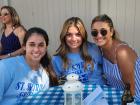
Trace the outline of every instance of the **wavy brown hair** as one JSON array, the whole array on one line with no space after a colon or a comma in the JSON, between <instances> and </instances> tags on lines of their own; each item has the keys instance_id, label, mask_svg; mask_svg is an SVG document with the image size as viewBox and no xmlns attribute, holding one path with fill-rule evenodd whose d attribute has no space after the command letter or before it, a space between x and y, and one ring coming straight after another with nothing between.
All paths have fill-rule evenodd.
<instances>
[{"instance_id":1,"label":"wavy brown hair","mask_svg":"<svg viewBox=\"0 0 140 105\"><path fill-rule=\"evenodd\" d=\"M93 62L91 57L88 53L87 48L87 32L83 23L81 19L77 17L72 17L68 19L67 19L64 24L60 35L60 39L61 43L58 49L57 50L55 55L60 55L63 61L63 66L65 70L67 68L69 63L70 63L69 58L68 60L67 55L69 52L70 51L68 45L67 47L66 41L65 39L69 28L72 26L76 27L78 30L82 38L82 45L80 47L80 51L81 57L85 62L84 66L85 70L87 68L87 64L91 64L93 68Z\"/></svg>"}]
</instances>

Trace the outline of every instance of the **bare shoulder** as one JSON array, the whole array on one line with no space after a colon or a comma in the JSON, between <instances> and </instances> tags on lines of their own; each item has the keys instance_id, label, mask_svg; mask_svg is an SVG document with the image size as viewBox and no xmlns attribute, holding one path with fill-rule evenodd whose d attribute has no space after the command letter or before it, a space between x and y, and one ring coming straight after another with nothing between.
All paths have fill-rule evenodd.
<instances>
[{"instance_id":1,"label":"bare shoulder","mask_svg":"<svg viewBox=\"0 0 140 105\"><path fill-rule=\"evenodd\" d=\"M23 26L19 26L15 28L14 32L18 37L23 36L25 35L26 31L26 30Z\"/></svg>"},{"instance_id":2,"label":"bare shoulder","mask_svg":"<svg viewBox=\"0 0 140 105\"><path fill-rule=\"evenodd\" d=\"M19 27L16 27L14 31L15 35L19 38L20 43L22 46L23 40L24 38L26 33L26 29L22 26L17 26Z\"/></svg>"},{"instance_id":3,"label":"bare shoulder","mask_svg":"<svg viewBox=\"0 0 140 105\"><path fill-rule=\"evenodd\" d=\"M137 58L137 54L136 53L132 48L127 45L121 45L117 48L116 53L117 62L119 60L121 62L129 60L135 60Z\"/></svg>"}]
</instances>

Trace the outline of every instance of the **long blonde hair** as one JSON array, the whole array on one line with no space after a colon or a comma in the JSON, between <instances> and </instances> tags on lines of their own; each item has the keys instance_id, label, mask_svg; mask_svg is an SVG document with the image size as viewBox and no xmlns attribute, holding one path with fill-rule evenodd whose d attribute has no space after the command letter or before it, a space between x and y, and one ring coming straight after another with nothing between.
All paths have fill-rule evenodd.
<instances>
[{"instance_id":1,"label":"long blonde hair","mask_svg":"<svg viewBox=\"0 0 140 105\"><path fill-rule=\"evenodd\" d=\"M14 8L10 6L3 6L2 8L1 6L1 11L0 12L4 9L8 10L9 14L10 13L12 20L12 26L15 28L19 26L21 26L21 24L20 19L18 14ZM1 32L2 30L3 32L6 28L6 24L2 24Z\"/></svg>"}]
</instances>

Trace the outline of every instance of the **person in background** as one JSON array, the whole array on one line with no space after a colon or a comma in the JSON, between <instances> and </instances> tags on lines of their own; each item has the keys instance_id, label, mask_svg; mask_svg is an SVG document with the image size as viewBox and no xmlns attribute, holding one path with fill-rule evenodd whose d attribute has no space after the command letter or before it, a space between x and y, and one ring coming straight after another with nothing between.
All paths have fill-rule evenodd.
<instances>
[{"instance_id":1,"label":"person in background","mask_svg":"<svg viewBox=\"0 0 140 105\"><path fill-rule=\"evenodd\" d=\"M23 45L24 50L25 48L25 55L18 56L5 59L1 60L0 63L0 105L15 105L15 104L20 102L21 100L27 96L33 95L34 94L40 91L48 89L50 86L54 86L58 84L57 78L52 68L50 58L48 55L47 50L49 40L48 37L47 33L42 29L40 28L34 27L30 29L29 29L26 34L24 38Z\"/></svg>"},{"instance_id":2,"label":"person in background","mask_svg":"<svg viewBox=\"0 0 140 105\"><path fill-rule=\"evenodd\" d=\"M104 83L103 79L102 78L102 68L101 66L102 60L100 51L96 45L87 41L87 33L84 25L81 19L77 17L72 17L68 19L67 19L64 24L60 35L60 39L61 43L55 54L52 58L52 63L57 76L60 81L61 79L61 78L65 77L69 74L73 73L78 74L81 82L85 84L99 84L103 85Z\"/></svg>"},{"instance_id":3,"label":"person in background","mask_svg":"<svg viewBox=\"0 0 140 105\"><path fill-rule=\"evenodd\" d=\"M24 51L22 47L23 39L25 35L26 31L24 27L21 24L20 19L16 11L13 7L9 6L3 6L2 8L1 6L0 12L0 16L2 24L2 29L1 27L2 34L0 42L0 59L2 59L15 56L22 54L23 54Z\"/></svg>"},{"instance_id":4,"label":"person in background","mask_svg":"<svg viewBox=\"0 0 140 105\"><path fill-rule=\"evenodd\" d=\"M115 87L119 89L124 89L125 85L126 84L130 84L130 89L131 93L134 97L135 94L135 99L140 101L140 58L132 48L118 38L117 33L114 28L113 23L110 17L105 14L97 16L92 20L91 27L91 34L93 37L94 42L99 46L102 52L103 58L103 70L107 80L107 84L113 87Z\"/></svg>"}]
</instances>

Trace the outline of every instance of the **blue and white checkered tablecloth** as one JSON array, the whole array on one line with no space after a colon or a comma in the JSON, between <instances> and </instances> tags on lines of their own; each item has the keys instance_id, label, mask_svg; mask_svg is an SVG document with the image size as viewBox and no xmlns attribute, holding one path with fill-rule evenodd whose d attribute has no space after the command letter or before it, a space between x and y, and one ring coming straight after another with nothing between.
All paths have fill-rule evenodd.
<instances>
[{"instance_id":1,"label":"blue and white checkered tablecloth","mask_svg":"<svg viewBox=\"0 0 140 105\"><path fill-rule=\"evenodd\" d=\"M55 86L57 87L52 87L49 89L45 91L41 91L37 94L27 97L21 101L22 102L17 105L64 105L64 93L61 86ZM107 99L109 105L121 105L121 98L123 91L117 90L116 88L112 88L104 85L105 86L101 86L101 87L106 95L105 94L105 98ZM90 93L98 86L96 85L85 85L84 87L83 94L83 98L84 98Z\"/></svg>"}]
</instances>

